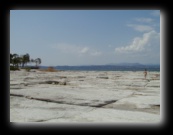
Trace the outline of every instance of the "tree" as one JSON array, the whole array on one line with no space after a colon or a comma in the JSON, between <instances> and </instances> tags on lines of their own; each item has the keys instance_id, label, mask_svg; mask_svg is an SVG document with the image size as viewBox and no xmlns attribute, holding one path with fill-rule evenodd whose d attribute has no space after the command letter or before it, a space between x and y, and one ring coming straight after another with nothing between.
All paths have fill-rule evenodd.
<instances>
[{"instance_id":1,"label":"tree","mask_svg":"<svg viewBox=\"0 0 173 135\"><path fill-rule=\"evenodd\" d=\"M18 60L19 55L17 54L13 54L12 57L12 62L13 66L17 67L16 66L18 67L19 58Z\"/></svg>"},{"instance_id":2,"label":"tree","mask_svg":"<svg viewBox=\"0 0 173 135\"><path fill-rule=\"evenodd\" d=\"M26 54L21 56L22 60L22 67L24 67L24 65L28 63L29 61L30 63L30 57L28 53Z\"/></svg>"},{"instance_id":3,"label":"tree","mask_svg":"<svg viewBox=\"0 0 173 135\"><path fill-rule=\"evenodd\" d=\"M10 64L14 63L13 62L13 54L10 53Z\"/></svg>"},{"instance_id":4,"label":"tree","mask_svg":"<svg viewBox=\"0 0 173 135\"><path fill-rule=\"evenodd\" d=\"M20 65L22 61L21 60L21 56L20 58L19 56L15 58L16 67L18 68L19 67L19 63Z\"/></svg>"},{"instance_id":5,"label":"tree","mask_svg":"<svg viewBox=\"0 0 173 135\"><path fill-rule=\"evenodd\" d=\"M30 63L34 63L35 61L36 60L32 59L31 58Z\"/></svg>"},{"instance_id":6,"label":"tree","mask_svg":"<svg viewBox=\"0 0 173 135\"><path fill-rule=\"evenodd\" d=\"M37 67L40 63L41 65L41 59L40 58L34 59L36 60L32 59L30 61L30 56L27 52L25 55L20 55L19 57L19 55L15 53L16 54L11 54L10 52L10 64L12 64L13 66L10 65L10 69L12 67L13 69L16 68L18 69L20 63L20 66L24 67L26 63L27 64L29 62L35 62L36 64Z\"/></svg>"},{"instance_id":7,"label":"tree","mask_svg":"<svg viewBox=\"0 0 173 135\"><path fill-rule=\"evenodd\" d=\"M18 64L20 64L20 68L22 63L22 58L20 57L18 57L17 60Z\"/></svg>"},{"instance_id":8,"label":"tree","mask_svg":"<svg viewBox=\"0 0 173 135\"><path fill-rule=\"evenodd\" d=\"M41 64L41 60L42 59L38 58L34 60L36 64L37 67L39 63L40 64Z\"/></svg>"}]
</instances>

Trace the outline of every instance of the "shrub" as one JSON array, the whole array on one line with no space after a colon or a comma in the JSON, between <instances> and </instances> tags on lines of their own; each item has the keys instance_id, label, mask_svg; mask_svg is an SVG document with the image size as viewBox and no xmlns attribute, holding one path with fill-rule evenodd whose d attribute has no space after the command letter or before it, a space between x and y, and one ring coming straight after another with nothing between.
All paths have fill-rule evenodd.
<instances>
[{"instance_id":1,"label":"shrub","mask_svg":"<svg viewBox=\"0 0 173 135\"><path fill-rule=\"evenodd\" d=\"M49 67L46 69L40 69L40 71L51 72L55 72L59 71L53 68L55 67Z\"/></svg>"},{"instance_id":2,"label":"shrub","mask_svg":"<svg viewBox=\"0 0 173 135\"><path fill-rule=\"evenodd\" d=\"M47 71L52 72L56 71L55 70L53 67L49 67L48 66Z\"/></svg>"},{"instance_id":3,"label":"shrub","mask_svg":"<svg viewBox=\"0 0 173 135\"><path fill-rule=\"evenodd\" d=\"M19 70L19 68L12 66L10 66L10 70L16 71L14 70Z\"/></svg>"}]
</instances>

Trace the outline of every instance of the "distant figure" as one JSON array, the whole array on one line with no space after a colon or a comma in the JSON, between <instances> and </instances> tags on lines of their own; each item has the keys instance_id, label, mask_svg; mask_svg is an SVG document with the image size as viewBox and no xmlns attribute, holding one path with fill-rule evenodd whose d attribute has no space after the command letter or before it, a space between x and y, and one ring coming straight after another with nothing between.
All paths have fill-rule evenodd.
<instances>
[{"instance_id":1,"label":"distant figure","mask_svg":"<svg viewBox=\"0 0 173 135\"><path fill-rule=\"evenodd\" d=\"M145 68L144 75L145 80L147 75L147 70Z\"/></svg>"}]
</instances>

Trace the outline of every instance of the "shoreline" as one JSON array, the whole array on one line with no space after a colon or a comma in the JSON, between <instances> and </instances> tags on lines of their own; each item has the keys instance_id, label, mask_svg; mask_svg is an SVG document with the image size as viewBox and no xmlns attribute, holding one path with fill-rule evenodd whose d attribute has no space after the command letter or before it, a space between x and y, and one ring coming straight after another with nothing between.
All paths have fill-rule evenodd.
<instances>
[{"instance_id":1,"label":"shoreline","mask_svg":"<svg viewBox=\"0 0 173 135\"><path fill-rule=\"evenodd\" d=\"M26 69L14 70L10 70L10 72L17 72L15 71L21 72L19 71L26 72L48 72L46 73L53 72L145 72L142 70L139 71L125 70L120 71L122 70L64 70L54 69L54 71L45 71L48 69L44 69L40 68L41 69L32 69L29 71L24 70ZM155 72L160 74L160 71L151 71L147 70L148 73L155 73Z\"/></svg>"}]
</instances>

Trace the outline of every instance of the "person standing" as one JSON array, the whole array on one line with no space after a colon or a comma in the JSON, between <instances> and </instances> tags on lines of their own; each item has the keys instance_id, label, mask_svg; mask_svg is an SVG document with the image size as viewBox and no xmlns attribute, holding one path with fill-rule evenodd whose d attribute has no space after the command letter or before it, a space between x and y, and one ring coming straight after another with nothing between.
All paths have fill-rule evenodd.
<instances>
[{"instance_id":1,"label":"person standing","mask_svg":"<svg viewBox=\"0 0 173 135\"><path fill-rule=\"evenodd\" d=\"M147 74L147 70L145 68L144 73L144 77L146 80Z\"/></svg>"}]
</instances>

